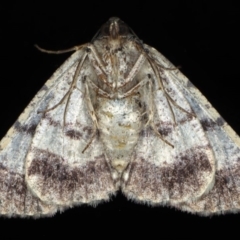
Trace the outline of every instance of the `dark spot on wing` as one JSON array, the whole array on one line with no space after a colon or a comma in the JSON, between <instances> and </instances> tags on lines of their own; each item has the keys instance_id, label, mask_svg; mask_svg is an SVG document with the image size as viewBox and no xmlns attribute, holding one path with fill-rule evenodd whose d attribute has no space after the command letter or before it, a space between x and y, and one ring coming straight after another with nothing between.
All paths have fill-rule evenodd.
<instances>
[{"instance_id":1,"label":"dark spot on wing","mask_svg":"<svg viewBox=\"0 0 240 240\"><path fill-rule=\"evenodd\" d=\"M85 83L87 80L87 76L85 74L82 78L82 83Z\"/></svg>"},{"instance_id":2,"label":"dark spot on wing","mask_svg":"<svg viewBox=\"0 0 240 240\"><path fill-rule=\"evenodd\" d=\"M173 124L170 122L164 122L156 124L156 126L160 134L164 137L165 137L172 133L173 129Z\"/></svg>"},{"instance_id":3,"label":"dark spot on wing","mask_svg":"<svg viewBox=\"0 0 240 240\"><path fill-rule=\"evenodd\" d=\"M165 137L169 135L172 131L172 128L170 127L162 127L158 129L158 130L161 135L161 136Z\"/></svg>"},{"instance_id":4,"label":"dark spot on wing","mask_svg":"<svg viewBox=\"0 0 240 240\"><path fill-rule=\"evenodd\" d=\"M22 124L18 121L16 121L14 125L14 127L17 131L32 135L34 134L37 126L37 124Z\"/></svg>"},{"instance_id":5,"label":"dark spot on wing","mask_svg":"<svg viewBox=\"0 0 240 240\"><path fill-rule=\"evenodd\" d=\"M216 121L217 125L221 127L222 126L225 124L225 120L221 117L218 117Z\"/></svg>"},{"instance_id":6,"label":"dark spot on wing","mask_svg":"<svg viewBox=\"0 0 240 240\"><path fill-rule=\"evenodd\" d=\"M93 130L91 127L86 126L83 128L83 130L86 134L90 136L91 134L92 136Z\"/></svg>"},{"instance_id":7,"label":"dark spot on wing","mask_svg":"<svg viewBox=\"0 0 240 240\"><path fill-rule=\"evenodd\" d=\"M171 87L168 87L164 89L169 93L170 93L174 92L172 88Z\"/></svg>"},{"instance_id":8,"label":"dark spot on wing","mask_svg":"<svg viewBox=\"0 0 240 240\"><path fill-rule=\"evenodd\" d=\"M224 125L225 123L224 119L220 117L218 117L216 121L214 121L211 119L206 119L208 118L200 120L200 122L202 126L205 131L210 131L214 129L216 127L220 127Z\"/></svg>"},{"instance_id":9,"label":"dark spot on wing","mask_svg":"<svg viewBox=\"0 0 240 240\"><path fill-rule=\"evenodd\" d=\"M81 132L80 132L76 130L73 129L65 131L65 135L71 138L72 139L76 139L77 140L82 138L82 136Z\"/></svg>"},{"instance_id":10,"label":"dark spot on wing","mask_svg":"<svg viewBox=\"0 0 240 240\"><path fill-rule=\"evenodd\" d=\"M0 171L3 170L7 171L7 168L0 163Z\"/></svg>"},{"instance_id":11,"label":"dark spot on wing","mask_svg":"<svg viewBox=\"0 0 240 240\"><path fill-rule=\"evenodd\" d=\"M139 131L139 136L142 137L148 137L150 133L151 135L153 132L152 127L148 125L148 126L145 127L141 129L140 133Z\"/></svg>"},{"instance_id":12,"label":"dark spot on wing","mask_svg":"<svg viewBox=\"0 0 240 240\"><path fill-rule=\"evenodd\" d=\"M149 114L148 113L144 113L146 114L142 115L141 120L142 118L143 123L147 123L147 122L149 118Z\"/></svg>"},{"instance_id":13,"label":"dark spot on wing","mask_svg":"<svg viewBox=\"0 0 240 240\"><path fill-rule=\"evenodd\" d=\"M149 134L148 133L149 130L145 128L143 129L139 132L139 136L141 137L145 137Z\"/></svg>"},{"instance_id":14,"label":"dark spot on wing","mask_svg":"<svg viewBox=\"0 0 240 240\"><path fill-rule=\"evenodd\" d=\"M53 120L51 116L50 116L47 112L43 118L48 121L49 125L54 126L54 127L61 126L60 122L58 121Z\"/></svg>"},{"instance_id":15,"label":"dark spot on wing","mask_svg":"<svg viewBox=\"0 0 240 240\"><path fill-rule=\"evenodd\" d=\"M204 119L200 120L200 122L204 130L204 131L208 131L210 129L214 128L215 124L216 126L215 122L210 119Z\"/></svg>"},{"instance_id":16,"label":"dark spot on wing","mask_svg":"<svg viewBox=\"0 0 240 240\"><path fill-rule=\"evenodd\" d=\"M181 124L182 125L186 123L186 122L190 122L191 120L195 118L196 117L190 114L186 113L183 112L183 115L181 119L179 120L178 120L177 124Z\"/></svg>"}]
</instances>

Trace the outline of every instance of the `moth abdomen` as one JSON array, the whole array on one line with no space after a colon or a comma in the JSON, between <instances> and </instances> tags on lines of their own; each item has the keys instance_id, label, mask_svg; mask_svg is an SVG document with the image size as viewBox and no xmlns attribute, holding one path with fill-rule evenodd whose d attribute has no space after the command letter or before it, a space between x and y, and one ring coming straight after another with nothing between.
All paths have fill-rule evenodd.
<instances>
[{"instance_id":1,"label":"moth abdomen","mask_svg":"<svg viewBox=\"0 0 240 240\"><path fill-rule=\"evenodd\" d=\"M138 141L139 133L143 127L141 114L142 115L141 109L133 97L129 97L124 99L117 99L113 100L109 99L105 99L98 105L97 109L95 109L99 127L100 133L100 137L103 143L106 150L107 155L110 160L112 167L116 169L117 171L122 172L131 160L131 156Z\"/></svg>"}]
</instances>

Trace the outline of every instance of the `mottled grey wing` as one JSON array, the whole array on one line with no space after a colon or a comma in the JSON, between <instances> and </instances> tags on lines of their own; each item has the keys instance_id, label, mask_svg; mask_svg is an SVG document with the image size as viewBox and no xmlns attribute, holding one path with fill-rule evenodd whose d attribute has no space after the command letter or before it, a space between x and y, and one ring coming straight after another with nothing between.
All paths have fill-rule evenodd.
<instances>
[{"instance_id":1,"label":"mottled grey wing","mask_svg":"<svg viewBox=\"0 0 240 240\"><path fill-rule=\"evenodd\" d=\"M94 133L94 125L90 114L89 103L90 99L87 96L84 78L89 77L92 79L97 77L94 71L93 72L87 59L83 65L77 79L77 85L71 92L69 96L69 100L58 104L67 92L73 80L76 68L76 64L69 69L66 74L66 79L58 83L53 96L49 101L48 108L50 111L46 112L39 122L32 140L31 146L26 157L26 180L29 187L34 194L41 200L50 204L55 204L63 206L70 206L85 203L95 204L103 200L109 200L110 196L116 192L116 188L111 177L107 159L103 146L97 135L95 135L92 142L91 141ZM83 154L83 150L91 142L91 143Z\"/></svg>"},{"instance_id":2,"label":"mottled grey wing","mask_svg":"<svg viewBox=\"0 0 240 240\"><path fill-rule=\"evenodd\" d=\"M240 207L240 141L239 137L212 106L200 92L180 71L165 71L166 77L172 81L166 82L166 86L170 87L174 83L176 87L182 92L199 120L206 135L209 141L210 146L214 154L215 158L216 171L215 174L215 181L213 186L209 192L198 199L198 201L189 201L175 206L181 209L192 212L197 212L204 215L208 215L216 213L233 212L239 211Z\"/></svg>"},{"instance_id":3,"label":"mottled grey wing","mask_svg":"<svg viewBox=\"0 0 240 240\"><path fill-rule=\"evenodd\" d=\"M1 141L0 144L0 214L11 216L17 215L22 216L37 216L53 214L57 211L57 206L44 203L38 198L33 195L26 185L25 176L25 160L30 147L35 130L41 119L43 114L37 112L46 110L50 100L54 94L55 88L63 76L66 76L68 69L80 58L82 54L81 52L77 52L70 57L54 74L45 84L36 95L23 112Z\"/></svg>"},{"instance_id":4,"label":"mottled grey wing","mask_svg":"<svg viewBox=\"0 0 240 240\"><path fill-rule=\"evenodd\" d=\"M174 149L167 145L162 140L158 139L150 129L145 129L142 134L131 164L129 168L129 178L125 185L124 191L127 196L134 199L147 202L151 204L163 204L175 206L175 207L192 212L197 212L207 215L215 212L234 211L239 208L239 143L239 139L233 131L222 119L216 111L195 87L178 71L164 70L159 67L160 74L166 91L172 98L177 105L185 109L187 112L194 113L196 117L191 116L172 104L173 111L176 118L176 125L173 123L172 114L166 101L166 98L161 90L156 90L154 97L155 107L155 123L159 131L165 139L174 145ZM147 46L151 55L161 66L168 67L173 67L170 62L153 48Z\"/></svg>"},{"instance_id":5,"label":"mottled grey wing","mask_svg":"<svg viewBox=\"0 0 240 240\"><path fill-rule=\"evenodd\" d=\"M214 157L208 141L198 120L179 109L173 106L173 110L175 117L176 124L175 124L165 96L161 90L157 90L154 94L155 111L154 116L154 123L157 129L164 139L162 139L154 132L152 128L146 128L142 131L129 168L128 179L124 188L124 192L128 197L153 204L164 204L173 203L177 204L190 199L196 199L207 191L208 186L211 185L214 180L215 167L214 162ZM176 102L185 107L187 111L191 112L188 103L179 97L182 95L178 95ZM173 147L166 143L165 139L175 147Z\"/></svg>"},{"instance_id":6,"label":"mottled grey wing","mask_svg":"<svg viewBox=\"0 0 240 240\"><path fill-rule=\"evenodd\" d=\"M25 174L26 170L26 159L28 154L33 154L31 144L36 142L36 136L39 137L38 125L42 121L42 117L46 118L47 116L40 112L48 109L52 102L57 98L59 99L63 97L63 93L68 89L77 63L82 56L84 51L82 50L75 53L60 67L37 94L7 133L0 143L0 214L11 216L32 216L36 217L54 214L58 209L62 209L62 206L57 206L57 203L51 202L51 203L43 201L36 195L26 182ZM52 138L54 141L54 136L48 136L48 128L46 131L42 132L41 139ZM51 143L57 146L60 136L56 136L55 142ZM44 160L52 159L52 157L48 156ZM71 130L67 133L71 136ZM90 171L95 169L90 167ZM39 168L43 167L40 163ZM43 156L42 152L39 156ZM66 177L68 177L67 172L66 173Z\"/></svg>"},{"instance_id":7,"label":"mottled grey wing","mask_svg":"<svg viewBox=\"0 0 240 240\"><path fill-rule=\"evenodd\" d=\"M153 93L148 95L152 97L154 116L154 122L155 128L162 136L162 140L153 130L153 128L145 127L141 134L130 165L126 174L128 177L123 189L124 193L129 197L140 201L144 201L153 204L167 204L172 203L176 204L191 199L195 200L207 191L209 186L213 184L215 172L215 162L213 153L208 140L198 119L195 117L191 107L182 93L176 87L171 89L171 96L175 104L168 102L163 90L159 87L158 80L150 66L144 71L153 76ZM165 76L161 73L162 81ZM172 105L172 112L169 105Z\"/></svg>"}]
</instances>

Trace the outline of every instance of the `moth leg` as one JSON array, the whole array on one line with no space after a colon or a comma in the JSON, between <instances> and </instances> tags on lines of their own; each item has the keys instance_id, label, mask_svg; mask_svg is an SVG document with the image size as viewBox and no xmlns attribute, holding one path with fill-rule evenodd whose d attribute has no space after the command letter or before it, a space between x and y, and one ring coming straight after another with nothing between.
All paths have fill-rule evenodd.
<instances>
[{"instance_id":1,"label":"moth leg","mask_svg":"<svg viewBox=\"0 0 240 240\"><path fill-rule=\"evenodd\" d=\"M100 57L94 45L89 44L87 47L88 56L90 61L91 62L94 69L98 71L95 71L99 78L101 80L108 86L111 88L112 87L107 80L107 76L108 74L106 70L105 64ZM146 56L144 54L140 54L140 55L134 65L126 78L124 84L119 88L122 88L123 87L133 79L139 71L141 67L145 61L146 60ZM100 92L100 96L102 92L102 96L104 97L111 98L112 100L113 96L107 93L107 95L103 90ZM98 89L100 87L96 86L92 81L91 83L95 89ZM100 70L100 74L99 72Z\"/></svg>"},{"instance_id":2,"label":"moth leg","mask_svg":"<svg viewBox=\"0 0 240 240\"><path fill-rule=\"evenodd\" d=\"M106 98L112 99L114 96L113 94L110 94L103 90L99 87L90 79L88 80L92 87L98 95L99 95Z\"/></svg>"},{"instance_id":3,"label":"moth leg","mask_svg":"<svg viewBox=\"0 0 240 240\"><path fill-rule=\"evenodd\" d=\"M140 54L140 55L132 68L125 80L123 85L120 88L124 87L125 85L134 79L134 78L141 68L146 59L145 55L144 54Z\"/></svg>"},{"instance_id":4,"label":"moth leg","mask_svg":"<svg viewBox=\"0 0 240 240\"><path fill-rule=\"evenodd\" d=\"M142 114L143 117L146 113L148 119L146 123L145 122L145 127L152 124L149 124L152 122L154 114L152 113L154 112L153 109L153 100L151 96L151 94L148 94L146 98L147 100L147 106L148 106L146 111L143 113ZM153 93L152 90L152 85L151 81L148 81L147 84L149 87L149 92L152 93ZM149 78L151 78L150 75Z\"/></svg>"},{"instance_id":5,"label":"moth leg","mask_svg":"<svg viewBox=\"0 0 240 240\"><path fill-rule=\"evenodd\" d=\"M170 143L170 142L165 139L164 138L159 132L156 128L155 124L151 123L153 124L150 124L150 125L155 133L160 139L173 148L174 148L174 145Z\"/></svg>"},{"instance_id":6,"label":"moth leg","mask_svg":"<svg viewBox=\"0 0 240 240\"><path fill-rule=\"evenodd\" d=\"M86 47L86 55L88 55L89 59L91 62L93 67L96 69L96 67L94 63L93 64L93 60L91 57L91 52L92 54L94 59L97 63L97 66L101 72L101 74L98 74L98 75L103 82L108 85L110 84L107 81L107 74L105 69L105 65L104 63L99 56L99 55L94 45L88 43L82 45L73 47L68 49L62 50L53 51L51 50L47 50L42 48L37 45L35 45L36 48L42 52L44 52L50 54L60 54L69 52L73 51L77 51L83 48L84 47Z\"/></svg>"},{"instance_id":7,"label":"moth leg","mask_svg":"<svg viewBox=\"0 0 240 240\"><path fill-rule=\"evenodd\" d=\"M149 79L148 77L147 79L140 80L140 82L127 92L123 94L119 94L118 98L119 96L120 100L121 98L125 98L130 96L136 93L140 87L144 86L145 84L149 83L150 88L150 92L152 92L152 84ZM148 123L148 122L151 123L150 125L155 133L157 134L160 139L169 145L173 147L174 147L171 143L164 139L161 134L157 131L156 127L153 122L152 120L153 118L153 107L152 96L148 96L151 98L150 102L152 102L148 105L150 105L150 110L149 119L147 123L146 126ZM144 112L143 114L145 114Z\"/></svg>"},{"instance_id":8,"label":"moth leg","mask_svg":"<svg viewBox=\"0 0 240 240\"><path fill-rule=\"evenodd\" d=\"M118 97L120 99L126 98L127 97L132 96L132 95L137 93L138 89L145 85L148 81L149 83L149 79L144 79L142 80L132 88L130 90L123 94L119 94Z\"/></svg>"},{"instance_id":9,"label":"moth leg","mask_svg":"<svg viewBox=\"0 0 240 240\"><path fill-rule=\"evenodd\" d=\"M89 85L85 84L86 90L86 95L87 103L91 118L92 118L94 130L93 129L93 134L90 140L82 151L83 154L90 145L95 137L97 132L99 128L96 115L95 116L95 111L93 107L89 92L88 86Z\"/></svg>"},{"instance_id":10,"label":"moth leg","mask_svg":"<svg viewBox=\"0 0 240 240\"><path fill-rule=\"evenodd\" d=\"M156 127L156 126L153 121L154 112L153 109L154 106L152 94L149 94L148 97L148 120L146 124L145 125L145 126L150 125L153 130L158 137L167 144L171 146L171 147L175 147L172 144L165 139L164 138L159 132ZM152 88L152 82L150 81L148 81L149 88L149 92L152 93L153 93ZM144 114L147 113L146 111Z\"/></svg>"},{"instance_id":11,"label":"moth leg","mask_svg":"<svg viewBox=\"0 0 240 240\"><path fill-rule=\"evenodd\" d=\"M150 56L146 53L148 61L158 81L159 85L159 89L161 89L164 93L166 96L166 92L164 87L162 81L161 77L158 71L156 66L155 65L155 61L152 60ZM174 122L176 125L176 121L175 114L174 113L171 105L168 98L167 99L167 103L171 112Z\"/></svg>"},{"instance_id":12,"label":"moth leg","mask_svg":"<svg viewBox=\"0 0 240 240\"><path fill-rule=\"evenodd\" d=\"M45 115L45 113L50 111L54 109L58 106L62 104L67 96L68 96L71 90L70 88L67 92L59 102L55 105L54 106L43 111L38 111L38 113L44 113Z\"/></svg>"},{"instance_id":13,"label":"moth leg","mask_svg":"<svg viewBox=\"0 0 240 240\"><path fill-rule=\"evenodd\" d=\"M41 113L45 113L50 111L54 109L58 106L62 104L65 100L67 97L67 102L64 111L64 122L63 126L65 125L65 121L67 108L69 101L70 96L73 89L76 88L76 83L80 72L83 64L86 58L87 54L86 52L85 54L80 62L79 62L75 72L73 78L71 85L69 88L69 89L60 101L55 105L54 106L43 111L38 112Z\"/></svg>"},{"instance_id":14,"label":"moth leg","mask_svg":"<svg viewBox=\"0 0 240 240\"><path fill-rule=\"evenodd\" d=\"M105 64L100 57L97 50L96 49L93 44L88 44L87 48L88 57L91 63L92 63L92 67L94 68L96 73L101 81L107 85L107 86L111 87L111 86L107 80L108 79L107 76L108 74L106 70Z\"/></svg>"},{"instance_id":15,"label":"moth leg","mask_svg":"<svg viewBox=\"0 0 240 240\"><path fill-rule=\"evenodd\" d=\"M160 88L161 88L165 95L166 96L168 105L173 116L174 122L176 125L176 120L175 115L173 111L172 106L170 103L171 102L174 106L178 108L184 112L192 116L196 117L194 113L189 112L177 104L169 95L166 91L160 75L158 70L157 69L156 65L157 65L161 68L167 70L175 70L178 68L174 69L170 68L166 68L160 65L154 60L149 56L148 55L148 60L158 80ZM152 62L153 61L155 62Z\"/></svg>"},{"instance_id":16,"label":"moth leg","mask_svg":"<svg viewBox=\"0 0 240 240\"><path fill-rule=\"evenodd\" d=\"M65 126L66 118L66 114L70 98L72 90L77 87L76 84L82 68L84 62L86 58L87 54L85 53L81 61L79 62L75 72L73 78L71 85L68 91L69 93L69 94L64 96L64 97L66 96L67 98L67 100L64 111L64 122L63 126Z\"/></svg>"},{"instance_id":17,"label":"moth leg","mask_svg":"<svg viewBox=\"0 0 240 240\"><path fill-rule=\"evenodd\" d=\"M170 103L171 101L173 105L181 110L186 113L194 117L195 117L197 116L193 113L187 111L176 103L169 95L167 92L165 92L166 96L170 101Z\"/></svg>"}]
</instances>

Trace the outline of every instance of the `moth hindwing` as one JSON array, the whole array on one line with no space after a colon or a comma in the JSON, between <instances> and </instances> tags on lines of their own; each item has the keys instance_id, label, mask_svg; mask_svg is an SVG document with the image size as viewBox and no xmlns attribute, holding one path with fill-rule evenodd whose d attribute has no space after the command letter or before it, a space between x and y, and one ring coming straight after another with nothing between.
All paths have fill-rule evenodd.
<instances>
[{"instance_id":1,"label":"moth hindwing","mask_svg":"<svg viewBox=\"0 0 240 240\"><path fill-rule=\"evenodd\" d=\"M188 212L209 215L216 213L235 212L240 208L240 160L239 138L205 98L191 83L188 79L163 56L153 48L141 42L128 26L118 18L112 18L104 24L91 42L67 50L55 52L60 53L75 50L74 54L60 67L37 94L2 140L0 144L0 214L10 216L31 216L38 217L51 215L60 210L82 203L95 205L101 201L107 200L120 189L127 198L153 205L169 205ZM37 47L41 50L50 53L54 52Z\"/></svg>"}]
</instances>

